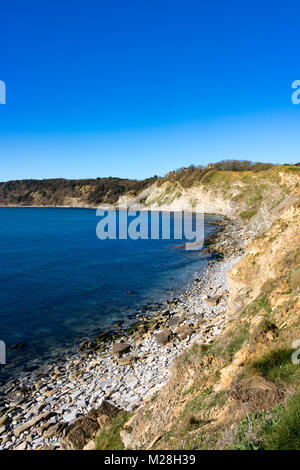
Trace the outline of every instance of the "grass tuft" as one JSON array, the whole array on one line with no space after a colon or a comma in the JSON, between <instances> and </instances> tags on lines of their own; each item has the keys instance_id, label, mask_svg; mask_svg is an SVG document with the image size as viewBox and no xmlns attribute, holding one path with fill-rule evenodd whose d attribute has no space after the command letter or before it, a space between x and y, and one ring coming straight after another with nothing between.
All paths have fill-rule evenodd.
<instances>
[{"instance_id":1,"label":"grass tuft","mask_svg":"<svg viewBox=\"0 0 300 470\"><path fill-rule=\"evenodd\" d=\"M288 402L284 408L282 417L278 421L278 422L265 433L265 450L300 450L300 392L297 392Z\"/></svg>"},{"instance_id":2,"label":"grass tuft","mask_svg":"<svg viewBox=\"0 0 300 470\"><path fill-rule=\"evenodd\" d=\"M265 354L260 358L252 362L249 366L250 371L259 374L269 381L280 384L284 383L287 384L295 384L299 382L300 376L300 366L292 363L292 354L294 350L284 347Z\"/></svg>"},{"instance_id":3,"label":"grass tuft","mask_svg":"<svg viewBox=\"0 0 300 470\"><path fill-rule=\"evenodd\" d=\"M95 441L96 445L96 450L124 450L124 445L120 437L120 431L124 428L124 424L128 421L131 416L131 414L125 411L121 411L112 421L110 425L106 428L101 431L97 436Z\"/></svg>"}]
</instances>

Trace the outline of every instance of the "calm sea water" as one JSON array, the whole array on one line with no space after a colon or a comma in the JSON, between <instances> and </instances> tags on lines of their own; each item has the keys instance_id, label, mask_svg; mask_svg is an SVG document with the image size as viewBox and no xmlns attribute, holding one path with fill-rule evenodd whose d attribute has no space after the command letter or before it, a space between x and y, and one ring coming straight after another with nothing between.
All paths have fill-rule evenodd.
<instances>
[{"instance_id":1,"label":"calm sea water","mask_svg":"<svg viewBox=\"0 0 300 470\"><path fill-rule=\"evenodd\" d=\"M206 266L208 258L200 252L183 250L181 240L99 240L96 236L96 226L99 220L94 210L79 209L27 208L0 208L0 338L8 345L23 341L28 345L21 351L8 351L8 367L24 367L30 360L47 358L64 348L76 344L83 339L113 325L117 321L139 310L143 305L160 301L174 294L188 282L195 273ZM205 225L206 236L216 229L211 225ZM133 291L132 296L127 293Z\"/></svg>"}]
</instances>

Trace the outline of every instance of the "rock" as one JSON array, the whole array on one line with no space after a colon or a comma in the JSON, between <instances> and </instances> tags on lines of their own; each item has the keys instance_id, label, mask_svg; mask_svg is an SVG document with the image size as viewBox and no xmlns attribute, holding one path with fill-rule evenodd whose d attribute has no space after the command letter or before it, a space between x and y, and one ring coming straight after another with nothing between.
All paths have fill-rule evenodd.
<instances>
[{"instance_id":1,"label":"rock","mask_svg":"<svg viewBox=\"0 0 300 470\"><path fill-rule=\"evenodd\" d=\"M194 321L196 326L199 327L205 323L205 321L203 317L203 316L202 312L201 314L196 314L194 317Z\"/></svg>"},{"instance_id":2,"label":"rock","mask_svg":"<svg viewBox=\"0 0 300 470\"><path fill-rule=\"evenodd\" d=\"M0 420L0 427L1 427L7 423L8 417L5 415L1 417Z\"/></svg>"},{"instance_id":3,"label":"rock","mask_svg":"<svg viewBox=\"0 0 300 470\"><path fill-rule=\"evenodd\" d=\"M27 442L25 441L21 443L16 447L15 446L14 450L26 450L27 446Z\"/></svg>"},{"instance_id":4,"label":"rock","mask_svg":"<svg viewBox=\"0 0 300 470\"><path fill-rule=\"evenodd\" d=\"M175 331L175 332L179 337L182 340L186 338L192 334L194 330L193 330L189 324L188 324L178 327Z\"/></svg>"},{"instance_id":5,"label":"rock","mask_svg":"<svg viewBox=\"0 0 300 470\"><path fill-rule=\"evenodd\" d=\"M173 335L171 330L168 328L164 328L166 329L161 330L157 333L154 335L155 341L156 339L157 344L164 346L168 343L169 343L172 338Z\"/></svg>"},{"instance_id":6,"label":"rock","mask_svg":"<svg viewBox=\"0 0 300 470\"><path fill-rule=\"evenodd\" d=\"M98 345L103 343L109 340L111 337L110 333L106 331L102 332L95 337L94 340ZM124 322L121 320L115 325L120 325Z\"/></svg>"},{"instance_id":7,"label":"rock","mask_svg":"<svg viewBox=\"0 0 300 470\"><path fill-rule=\"evenodd\" d=\"M81 352L86 350L87 348L88 350L89 340L84 340L86 341L81 342L78 348L78 352Z\"/></svg>"},{"instance_id":8,"label":"rock","mask_svg":"<svg viewBox=\"0 0 300 470\"><path fill-rule=\"evenodd\" d=\"M171 319L168 322L168 327L175 327L184 321L184 319L179 317L175 317Z\"/></svg>"},{"instance_id":9,"label":"rock","mask_svg":"<svg viewBox=\"0 0 300 470\"><path fill-rule=\"evenodd\" d=\"M215 336L219 335L221 333L221 329L219 327L215 326L213 328L212 334Z\"/></svg>"},{"instance_id":10,"label":"rock","mask_svg":"<svg viewBox=\"0 0 300 470\"><path fill-rule=\"evenodd\" d=\"M130 447L132 443L132 437L130 433L124 430L123 429L120 433L120 437L124 445L125 450L126 449L130 448Z\"/></svg>"},{"instance_id":11,"label":"rock","mask_svg":"<svg viewBox=\"0 0 300 470\"><path fill-rule=\"evenodd\" d=\"M4 443L9 442L11 436L10 435L6 435L2 437L1 440L1 445L6 444ZM1 431L0 433L1 435Z\"/></svg>"},{"instance_id":12,"label":"rock","mask_svg":"<svg viewBox=\"0 0 300 470\"><path fill-rule=\"evenodd\" d=\"M95 442L94 440L90 440L83 448L82 450L86 451L95 450Z\"/></svg>"},{"instance_id":13,"label":"rock","mask_svg":"<svg viewBox=\"0 0 300 470\"><path fill-rule=\"evenodd\" d=\"M72 412L64 414L63 417L64 421L67 423L69 423L73 421L77 418L78 414L78 410L73 410Z\"/></svg>"},{"instance_id":14,"label":"rock","mask_svg":"<svg viewBox=\"0 0 300 470\"><path fill-rule=\"evenodd\" d=\"M139 357L135 355L131 355L126 357L120 358L117 359L118 365L128 365L132 364L136 362L138 358Z\"/></svg>"},{"instance_id":15,"label":"rock","mask_svg":"<svg viewBox=\"0 0 300 470\"><path fill-rule=\"evenodd\" d=\"M232 301L231 299L231 301L227 308L227 318L232 318L238 316L238 314L242 312L244 309L246 305L247 296L243 294L236 296Z\"/></svg>"},{"instance_id":16,"label":"rock","mask_svg":"<svg viewBox=\"0 0 300 470\"><path fill-rule=\"evenodd\" d=\"M103 401L99 408L97 410L98 418L100 418L100 421L105 422L103 421L110 422L115 417L116 417L120 410L116 407L110 403L106 402L108 401ZM98 422L99 424L99 419Z\"/></svg>"},{"instance_id":17,"label":"rock","mask_svg":"<svg viewBox=\"0 0 300 470\"><path fill-rule=\"evenodd\" d=\"M207 305L211 306L215 306L220 302L221 298L221 296L215 296L211 297L207 297L205 300L207 304Z\"/></svg>"},{"instance_id":18,"label":"rock","mask_svg":"<svg viewBox=\"0 0 300 470\"><path fill-rule=\"evenodd\" d=\"M78 378L82 376L82 372L80 371L76 372L74 374L70 374L69 377L68 377L71 382L73 382L77 380Z\"/></svg>"},{"instance_id":19,"label":"rock","mask_svg":"<svg viewBox=\"0 0 300 470\"><path fill-rule=\"evenodd\" d=\"M194 318L195 322L198 322L203 321L203 313L199 313L195 315Z\"/></svg>"},{"instance_id":20,"label":"rock","mask_svg":"<svg viewBox=\"0 0 300 470\"><path fill-rule=\"evenodd\" d=\"M235 355L233 360L231 364L220 371L221 377L220 382L215 385L214 388L215 391L218 392L222 390L228 389L232 382L235 376L240 372L241 368L244 364L249 358L251 353L250 346L246 345L240 349Z\"/></svg>"},{"instance_id":21,"label":"rock","mask_svg":"<svg viewBox=\"0 0 300 470\"><path fill-rule=\"evenodd\" d=\"M58 435L62 433L63 429L67 426L66 423L58 423L49 427L45 433L44 434L44 438L51 438Z\"/></svg>"},{"instance_id":22,"label":"rock","mask_svg":"<svg viewBox=\"0 0 300 470\"><path fill-rule=\"evenodd\" d=\"M36 425L40 422L49 419L52 414L52 412L46 412L44 413L39 415L29 421L26 422L14 429L14 435L18 437L21 433L30 428Z\"/></svg>"},{"instance_id":23,"label":"rock","mask_svg":"<svg viewBox=\"0 0 300 470\"><path fill-rule=\"evenodd\" d=\"M119 409L106 401L103 401L101 405L96 409L91 409L84 418L81 418L67 428L65 437L61 441L63 447L68 450L82 450L86 444L93 436L99 428L104 427L111 422L112 418L116 416L119 412Z\"/></svg>"},{"instance_id":24,"label":"rock","mask_svg":"<svg viewBox=\"0 0 300 470\"><path fill-rule=\"evenodd\" d=\"M122 357L125 354L129 352L131 348L130 344L126 343L114 343L112 347L112 354L118 358Z\"/></svg>"},{"instance_id":25,"label":"rock","mask_svg":"<svg viewBox=\"0 0 300 470\"><path fill-rule=\"evenodd\" d=\"M213 327L213 325L208 325L204 328L203 333L204 334L205 334L211 331Z\"/></svg>"}]
</instances>

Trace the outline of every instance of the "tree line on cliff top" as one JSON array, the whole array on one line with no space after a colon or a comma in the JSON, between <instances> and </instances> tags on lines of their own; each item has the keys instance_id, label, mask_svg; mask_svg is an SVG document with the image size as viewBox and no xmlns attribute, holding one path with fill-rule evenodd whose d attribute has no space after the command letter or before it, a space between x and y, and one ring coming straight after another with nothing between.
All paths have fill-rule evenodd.
<instances>
[{"instance_id":1,"label":"tree line on cliff top","mask_svg":"<svg viewBox=\"0 0 300 470\"><path fill-rule=\"evenodd\" d=\"M217 163L197 166L193 165L170 172L164 177L155 176L142 180L126 179L111 177L105 178L69 180L60 178L54 179L35 180L33 179L9 181L0 183L0 205L23 205L27 206L34 205L62 205L66 204L66 199L70 198L74 198L87 205L96 205L102 203L109 203L113 204L117 202L120 196L126 193L136 196L139 192L156 182L160 185L165 182L177 182L184 187L188 187L195 182L201 182L205 175L212 172L219 171L246 172L244 171L257 172L261 172L271 169L274 165L270 163L255 163L245 160L224 160Z\"/></svg>"}]
</instances>

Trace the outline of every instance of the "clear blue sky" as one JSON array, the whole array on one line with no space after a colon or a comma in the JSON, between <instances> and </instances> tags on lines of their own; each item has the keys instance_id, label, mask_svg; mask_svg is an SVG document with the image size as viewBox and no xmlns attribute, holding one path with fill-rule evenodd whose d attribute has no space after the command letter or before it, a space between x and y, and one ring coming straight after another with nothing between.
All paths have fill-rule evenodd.
<instances>
[{"instance_id":1,"label":"clear blue sky","mask_svg":"<svg viewBox=\"0 0 300 470\"><path fill-rule=\"evenodd\" d=\"M0 180L56 177L77 178L111 176L142 178L192 164L204 164L226 158L248 159L253 161L300 162L300 107L291 103L292 82L300 78L300 2L240 1L162 0L50 1L13 1L1 3L0 30L0 78L7 84L7 105L0 105Z\"/></svg>"}]
</instances>

